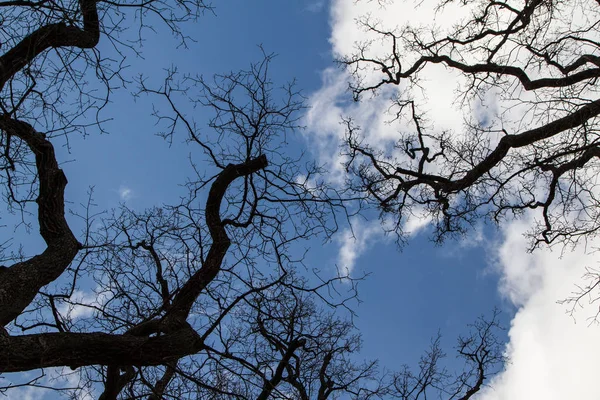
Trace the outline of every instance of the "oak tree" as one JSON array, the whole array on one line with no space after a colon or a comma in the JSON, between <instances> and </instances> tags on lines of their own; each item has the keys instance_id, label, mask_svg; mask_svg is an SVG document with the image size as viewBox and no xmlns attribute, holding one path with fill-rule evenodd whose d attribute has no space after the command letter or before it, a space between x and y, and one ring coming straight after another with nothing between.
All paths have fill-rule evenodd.
<instances>
[{"instance_id":1,"label":"oak tree","mask_svg":"<svg viewBox=\"0 0 600 400\"><path fill-rule=\"evenodd\" d=\"M122 70L126 56L137 51L150 22L164 24L184 45L189 38L182 26L211 8L203 1L11 0L0 1L0 93L0 178L7 210L40 234L45 247L34 255L2 245L4 268L0 269L0 373L33 371L37 374L13 375L0 386L2 393L28 386L60 391L71 397L94 396L104 400L120 398L241 398L383 398L419 399L434 391L452 398L469 399L502 364L501 345L496 338L497 317L476 323L472 335L459 340L458 351L468 364L464 372L454 375L440 367L442 352L436 340L415 372L407 368L398 373L379 371L376 362L357 363L353 355L360 348L360 338L349 321L333 314L336 308L346 309L356 294L351 277L302 277L303 257L292 250L296 241L317 236L328 238L347 214L345 196L311 178L321 171L287 154L285 137L297 129L303 99L293 84L278 87L269 79L270 54L246 70L219 75L210 80L170 71L161 86L153 86L140 78L138 95L151 96L157 103L155 116L165 138L181 135L204 157L204 164L186 181L186 195L177 203L140 211L122 207L107 213L94 213L91 199L83 214L67 216L65 190L68 181L53 147L73 136L104 130L102 113L112 93L126 80ZM206 107L213 113L202 132L188 107ZM537 169L577 152L541 160ZM111 48L111 57L105 57L98 47L100 39ZM82 232L73 230L73 218L79 216L83 222ZM80 295L83 285L93 292L92 299ZM46 374L58 374L64 380L47 379ZM330 295L342 283L342 295Z\"/></svg>"},{"instance_id":2,"label":"oak tree","mask_svg":"<svg viewBox=\"0 0 600 400\"><path fill-rule=\"evenodd\" d=\"M359 21L370 39L358 44L354 53L340 60L353 75L351 88L357 101L369 93L388 96L391 87L398 86L391 96L389 119L399 130L398 138L393 148L382 149L364 141L358 125L351 117L347 118L347 166L352 174L350 186L359 193L366 194L395 225L393 229L402 235L402 218L413 213L430 215L436 227L435 238L440 240L447 234L460 232L484 214L497 221L507 214L519 214L528 209L541 209L540 219L531 232L534 246L544 243L573 243L596 234L600 226L597 179L600 155L598 129L600 109L596 79L600 76L599 37L600 4L594 0L572 1L527 0L523 1L446 1L439 1L435 13L439 21L452 21L441 26L437 23L418 24L409 22L404 26L388 26L367 16ZM421 83L433 71L441 72L444 67L448 78L457 80L455 103L444 110L428 109L426 97L436 95L427 91L423 97ZM450 130L437 121L439 113L454 113L465 120L462 128Z\"/></svg>"}]
</instances>

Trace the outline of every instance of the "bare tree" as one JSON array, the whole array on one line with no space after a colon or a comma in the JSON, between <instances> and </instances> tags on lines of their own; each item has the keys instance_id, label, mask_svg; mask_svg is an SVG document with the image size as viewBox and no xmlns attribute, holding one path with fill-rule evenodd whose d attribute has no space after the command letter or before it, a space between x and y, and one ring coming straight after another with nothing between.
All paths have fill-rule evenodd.
<instances>
[{"instance_id":1,"label":"bare tree","mask_svg":"<svg viewBox=\"0 0 600 400\"><path fill-rule=\"evenodd\" d=\"M73 368L99 366L82 372L105 387L101 399L114 398L135 379L142 379L143 371L132 366L166 366L162 377L152 383L157 396L167 387L178 359L207 349L206 340L236 305L249 295L281 282L292 261L285 254L286 245L296 239L328 229L324 217L334 202L317 200L319 187L308 190L295 181L298 167L279 152L286 133L294 129L301 104L292 86L283 89L283 104L273 102L273 86L267 77L268 57L249 71L218 77L212 86L196 80L201 89L197 99L215 110L215 118L208 124L216 135L213 142L198 136L191 123L175 108L168 80L162 92L172 108L172 120L174 129L181 123L209 157L214 170L189 182L190 196L176 207L150 210L141 214L126 209L103 221L103 230L87 233L84 243L78 241L65 216L64 189L68 181L57 163L51 138L87 127L76 122L104 105L107 99L97 98L84 82L86 68L94 68L110 94L112 79L119 76L118 63L103 59L95 47L103 34L121 51L119 36L127 18L136 18L142 31L148 14L155 14L185 40L178 23L195 17L207 6L202 2L177 2L172 4L156 1L137 3L87 2L3 2L2 42L8 49L0 59L2 100L2 176L8 205L27 212L28 203L37 203L38 228L47 248L33 257L18 254L5 258L14 263L1 271L0 304L3 333L0 371L9 372L63 366ZM97 281L96 300L89 304L72 297L84 275ZM209 315L201 325L192 327L188 319L197 306ZM92 310L87 318L71 317L81 306ZM75 92L76 107L65 106ZM255 258L259 255L266 268L257 268ZM71 305L71 315L60 312L64 305ZM225 259L232 243L236 253ZM219 141L219 135L230 135L228 142ZM197 301L205 292L207 305ZM18 328L28 334L14 335Z\"/></svg>"},{"instance_id":2,"label":"bare tree","mask_svg":"<svg viewBox=\"0 0 600 400\"><path fill-rule=\"evenodd\" d=\"M441 345L441 338L439 334L432 342L430 348L420 359L418 372L414 373L409 366L405 366L400 372L394 374L387 393L390 397L405 400L412 400L425 399L432 395L451 400L466 400L471 398L483 388L487 380L500 371L506 361L503 352L503 344L496 334L501 329L498 319L499 313L496 309L490 319L481 317L471 326L471 330L467 336L459 337L456 348L458 357L464 360L463 370L458 372L451 372L442 365L442 361L446 355Z\"/></svg>"},{"instance_id":3,"label":"bare tree","mask_svg":"<svg viewBox=\"0 0 600 400\"><path fill-rule=\"evenodd\" d=\"M286 153L286 136L296 129L303 101L293 84L278 88L268 78L270 55L244 71L215 76L212 81L170 72L161 87L153 87L141 77L139 95L151 95L160 105L155 114L167 140L182 131L206 161L187 182L187 196L177 204L138 211L124 207L105 214L94 214L92 196L82 217L84 232L76 234L65 214L65 190L67 179L54 152L54 143L94 127L102 129L101 111L122 78L121 65L127 53L136 50L124 28L136 22L140 41L149 21L162 22L185 44L187 39L180 26L210 8L202 1L42 1L1 1L0 40L5 51L0 58L0 175L8 210L20 212L23 222L38 230L46 248L36 256L2 247L5 267L0 270L0 373L41 371L37 376L22 375L0 388L3 393L25 385L62 391L73 397L91 393L104 400L120 398L240 398L368 398L394 396L402 398L404 381L414 386L412 374L378 374L376 362L356 363L353 358L361 342L351 323L330 314L334 308L348 309L348 301L357 295L351 278L337 276L309 281L293 272L303 268L303 255L293 258L291 248L296 241L316 236L329 237L337 228L337 218L347 217L342 196L312 179L320 170L315 166L303 164ZM478 391L497 355L490 324L483 325L478 340L465 339L458 350L476 369L458 377L453 395ZM207 133L201 132L189 109L200 105L213 111ZM112 46L111 57L104 57L97 48L101 36ZM44 379L53 370L69 380L67 384ZM101 95L88 80L92 73L105 88ZM93 288L93 296L81 296L82 281ZM344 280L344 290L340 296L328 294ZM422 367L435 364L440 357L432 355ZM425 389L439 381L416 382ZM37 222L28 221L29 213L37 216Z\"/></svg>"},{"instance_id":4,"label":"bare tree","mask_svg":"<svg viewBox=\"0 0 600 400\"><path fill-rule=\"evenodd\" d=\"M379 93L392 85L403 86L394 94L389 112L401 131L394 149L378 149L361 139L360 128L352 119L347 119L347 141L348 167L354 175L349 185L356 191L366 194L389 216L396 219L395 231L402 233L401 216L424 212L432 216L436 226L435 238L440 239L447 233L461 232L482 214L498 220L508 213L518 214L527 209L541 209L543 216L532 235L535 243L573 242L597 233L599 227L598 188L598 118L600 107L596 82L600 75L599 42L600 7L597 1L588 0L571 2L538 0L514 1L440 1L435 13L443 13L447 7L466 8L465 16L451 27L423 26L387 27L368 17L359 22L376 39L358 45L355 54L341 60L355 77L351 89L358 101L365 92ZM435 128L435 110L425 113L426 104L420 103L414 93L420 89L420 82L437 63L463 78L457 99L465 120L461 133ZM475 109L485 107L486 96L499 106L482 113Z\"/></svg>"}]
</instances>

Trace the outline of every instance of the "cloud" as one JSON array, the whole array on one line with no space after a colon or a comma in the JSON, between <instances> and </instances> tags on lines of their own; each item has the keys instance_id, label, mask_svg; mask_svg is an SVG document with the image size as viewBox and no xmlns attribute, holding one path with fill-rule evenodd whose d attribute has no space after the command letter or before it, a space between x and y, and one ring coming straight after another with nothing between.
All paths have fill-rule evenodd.
<instances>
[{"instance_id":1,"label":"cloud","mask_svg":"<svg viewBox=\"0 0 600 400\"><path fill-rule=\"evenodd\" d=\"M351 117L353 125L361 129L361 136L372 148L388 153L397 141L401 132L414 131L414 127L409 127L412 121L396 120L394 110L390 108L390 99L407 90L405 85L383 87L378 96L364 95L360 102L353 101L347 89L351 76L346 70L338 68L327 68L322 73L322 86L308 97L308 103L310 107L303 120L307 128L305 132L312 152L328 171L327 177L330 183L342 185L347 177L344 164L348 159L341 144L346 136L347 126L343 121L343 117ZM397 1L384 8L377 2L346 0L335 0L331 6L331 44L334 57L342 57L355 51L357 43L375 38L355 22L368 14L371 20L394 26L399 15L416 22L421 21L431 22L431 14L426 7L407 7L406 2ZM455 91L460 75L450 73L442 67L433 66L424 79L419 83L424 90L413 93L413 98L422 100L421 104L427 104L427 114L435 118L435 125L431 122L431 129L460 131L464 122L463 112L455 105ZM340 267L352 272L358 257L376 240L382 237L380 223L368 223L342 232L338 259ZM406 217L403 224L404 232L410 236L416 235L428 226L430 218L415 207L412 215ZM488 118L489 109L480 107L481 120ZM376 40L372 46L373 52L382 51L382 47ZM425 101L425 90L435 91L435 95ZM411 162L405 154L393 154L398 158Z\"/></svg>"},{"instance_id":2,"label":"cloud","mask_svg":"<svg viewBox=\"0 0 600 400\"><path fill-rule=\"evenodd\" d=\"M318 13L322 11L324 9L325 5L325 0L318 0L310 2L305 9L310 12L314 13Z\"/></svg>"},{"instance_id":3,"label":"cloud","mask_svg":"<svg viewBox=\"0 0 600 400\"><path fill-rule=\"evenodd\" d=\"M352 228L348 228L344 230L337 236L340 246L338 254L338 260L337 264L339 269L342 274L352 275L359 257L377 241L384 238L382 229L378 221L374 221L369 223L358 221L352 224Z\"/></svg>"},{"instance_id":4,"label":"cloud","mask_svg":"<svg viewBox=\"0 0 600 400\"><path fill-rule=\"evenodd\" d=\"M127 201L131 199L134 195L133 189L124 185L120 185L118 192L121 201Z\"/></svg>"},{"instance_id":5,"label":"cloud","mask_svg":"<svg viewBox=\"0 0 600 400\"><path fill-rule=\"evenodd\" d=\"M108 296L107 292L96 293L96 291L86 292L76 289L70 299L70 303L62 302L57 308L60 315L67 316L72 320L76 319L89 317L94 313L95 309L100 307L108 300Z\"/></svg>"},{"instance_id":6,"label":"cloud","mask_svg":"<svg viewBox=\"0 0 600 400\"><path fill-rule=\"evenodd\" d=\"M403 81L399 86L387 85L380 88L377 97L365 92L358 103L353 101L348 89L348 83L351 79L350 72L342 68L328 68L322 72L322 86L308 97L309 108L304 121L307 128L304 132L310 141L309 145L321 163L328 168L330 182L343 183L345 175L343 164L348 159L340 145L346 136L347 125L342 122L343 117L352 117L353 126L359 127L361 136L375 151L380 150L406 163L415 163L404 152L393 146L403 134L411 134L415 132L412 119L405 118L397 119L397 108L390 107L390 99L398 97L415 99L421 115L425 117L421 122L432 132L453 132L455 137L464 131L465 114L457 99L457 90L464 82L464 76L438 65L431 65L420 77L417 88L409 87ZM380 41L380 35L362 29L357 22L367 14L371 23L394 27L399 23L398 14L416 24L432 22L432 15L429 9L423 5L412 8L407 2L397 1L382 7L379 2L344 0L335 0L331 8L331 34L330 41L334 58L342 58L355 52L357 44L371 41L367 57L389 50L390 43ZM488 123L498 109L493 96L484 96L484 104L472 104L476 109L478 122ZM381 70L363 70L360 76L367 81L382 79ZM454 20L441 19L447 26ZM425 168L437 168L434 164Z\"/></svg>"},{"instance_id":7,"label":"cloud","mask_svg":"<svg viewBox=\"0 0 600 400\"><path fill-rule=\"evenodd\" d=\"M22 387L24 388L11 389L8 393L12 399L29 400L40 400L48 397L45 395L49 392L42 388L34 387Z\"/></svg>"},{"instance_id":8,"label":"cloud","mask_svg":"<svg viewBox=\"0 0 600 400\"><path fill-rule=\"evenodd\" d=\"M336 238L339 245L337 261L337 265L340 271L344 274L352 275L356 266L358 259L368 250L377 243L389 243L393 241L394 236L385 234L386 230L388 232L392 231L391 227L386 226L387 221L382 221L376 220L366 221L355 219L351 224L352 226L343 230ZM403 226L403 232L409 237L413 237L421 232L428 226L431 219L417 215L407 218Z\"/></svg>"},{"instance_id":9,"label":"cloud","mask_svg":"<svg viewBox=\"0 0 600 400\"><path fill-rule=\"evenodd\" d=\"M576 399L600 399L600 387L596 382L600 370L597 361L600 357L600 325L589 324L588 317L597 311L587 307L577 310L573 319L566 311L566 306L556 302L569 297L580 281L586 266L595 266L598 261L598 254L586 252L583 247L563 253L558 249L540 249L530 254L526 253L527 243L522 235L534 221L530 218L507 224L503 230L503 241L497 251L498 267L502 277L500 289L519 309L512 321L509 332L509 341L506 352L510 360L504 372L497 376L480 396L481 400L496 400L514 398L524 398L554 400L569 398Z\"/></svg>"},{"instance_id":10,"label":"cloud","mask_svg":"<svg viewBox=\"0 0 600 400\"><path fill-rule=\"evenodd\" d=\"M4 393L5 398L23 400L57 399L55 391L49 388L61 389L74 388L79 389L70 393L70 398L77 400L91 400L95 398L92 388L82 384L82 376L80 371L75 371L67 367L58 367L56 368L47 368L42 371L33 371L18 373L7 374L3 377L13 384L20 384L32 380L37 377L34 383L39 386L24 386L11 389ZM7 385L7 380L2 382Z\"/></svg>"},{"instance_id":11,"label":"cloud","mask_svg":"<svg viewBox=\"0 0 600 400\"><path fill-rule=\"evenodd\" d=\"M558 248L537 250L531 254L527 253L528 243L523 234L533 223L533 213L528 218L507 222L502 231L502 240L488 251L496 256L495 267L500 275L499 291L519 309L511 322L506 352L511 361L478 398L483 400L518 399L600 399L600 387L596 382L600 369L597 361L600 357L599 326L588 324L587 316L597 313L597 304L578 311L573 319L557 301L569 297L587 267L595 267L598 260L597 254L589 253L582 247L562 253ZM405 94L405 86L391 87L379 97L364 96L360 103L352 102L347 91L348 74L345 70L331 68L323 71L321 88L309 97L310 110L305 120L310 145L319 159L329 167L332 182L343 182L345 172L341 164L346 160L339 147L345 135L345 127L340 122L342 116L352 116L366 142L377 148L385 149L405 126L388 124L390 116L385 114L389 98L396 93ZM375 1L335 0L331 4L331 47L335 58L353 53L357 45L373 38L355 23L368 14L371 21L393 29L410 20L412 25L451 24L456 20L447 16L459 16L467 8L445 9L443 15L431 12L431 5L440 1L422 0L416 8L413 3L399 0L387 2L385 8ZM462 82L460 78L440 66L428 67L419 83L424 91L411 93L422 103L434 131L449 130L457 138L462 134L465 115L456 101L456 89ZM361 254L383 236L377 223L363 223L343 232L340 239L339 265L352 273ZM474 113L466 118L486 126L502 111L495 95L491 92L485 94L479 103L468 104ZM414 217L404 226L416 233L427 226L427 220ZM524 120L523 109L511 108L511 115L522 114L514 119L516 125ZM386 43L375 41L371 47L373 55L384 50ZM364 71L367 82L381 71ZM465 2L453 2L449 7L460 7ZM491 244L479 236L476 241L487 245ZM519 92L514 96L523 100Z\"/></svg>"}]
</instances>

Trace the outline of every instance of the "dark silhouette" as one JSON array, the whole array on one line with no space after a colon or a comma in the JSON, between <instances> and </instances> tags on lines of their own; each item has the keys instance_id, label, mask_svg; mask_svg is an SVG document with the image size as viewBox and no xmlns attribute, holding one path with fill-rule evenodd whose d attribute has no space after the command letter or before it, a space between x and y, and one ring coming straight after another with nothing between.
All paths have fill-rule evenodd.
<instances>
[{"instance_id":1,"label":"dark silhouette","mask_svg":"<svg viewBox=\"0 0 600 400\"><path fill-rule=\"evenodd\" d=\"M39 375L1 386L2 393L25 385L63 391L74 397L89 392L104 400L120 398L150 398L265 399L269 398L330 399L342 395L360 399L383 397L418 399L433 391L455 398L468 399L502 364L502 347L494 333L498 326L497 314L474 325L472 334L459 340L458 351L467 364L459 374L450 374L439 364L443 354L437 339L414 373L408 367L397 373L378 370L376 362L357 363L352 356L360 347L360 338L351 323L332 314L336 308L346 309L356 294L353 278L339 276L309 280L299 275L303 258L293 258L290 248L294 242L316 236L329 237L337 228L337 218L346 216L346 200L338 192L317 182L308 186L297 179L300 174L311 179L321 171L286 155L286 135L295 129L303 104L294 84L278 88L268 79L269 54L246 70L213 77L212 81L169 73L162 87L151 87L141 78L139 95L152 96L160 105L155 113L166 139L182 132L207 160L187 182L188 195L177 204L137 212L124 207L109 213L94 214L92 196L81 217L84 232L75 234L65 215L65 188L68 181L56 157L53 143L74 134L85 134L103 128L101 112L121 80L125 56L140 49L126 32L144 34L147 20L163 22L183 43L187 38L180 24L194 19L210 7L201 0L122 2L86 0L74 1L1 1L0 40L5 51L0 58L0 177L8 209L23 216L23 222L38 230L46 248L34 257L17 252L2 254L0 288L0 373L40 370ZM213 112L206 132L199 132L195 121L185 111L187 105L207 107ZM486 161L468 177L445 185L465 191L493 162ZM61 374L75 376L72 385L45 379L45 368L63 367ZM97 47L100 37L122 59L102 57ZM588 121L581 110L593 107L584 104L566 118ZM82 280L93 289L92 300L79 295ZM87 81L94 75L104 87L104 93ZM37 215L37 222L28 221L29 212ZM548 165L550 160L540 158L539 165Z\"/></svg>"},{"instance_id":2,"label":"dark silhouette","mask_svg":"<svg viewBox=\"0 0 600 400\"><path fill-rule=\"evenodd\" d=\"M596 176L600 154L598 131L600 107L596 82L600 74L600 59L598 55L598 21L600 10L598 1L562 2L530 0L516 7L506 2L473 1L463 4L472 14L447 31L415 26L388 30L380 23L366 18L359 22L388 48L384 55L371 51L372 42L359 45L354 55L340 61L355 75L352 90L358 101L365 92L376 92L391 85L404 85L388 111L393 121L402 122L395 153L375 148L361 139L360 129L351 118L346 119L348 168L353 175L352 189L368 196L388 217L395 216L397 224L394 230L402 237L401 216L421 209L433 217L436 226L435 239L440 241L448 234L460 233L480 216L486 215L498 221L507 214L519 214L528 209L541 209L542 218L531 233L533 247L543 243L573 243L596 234L600 225ZM464 112L465 123L461 132L436 131L431 122L436 120L436 110L422 111L427 105L418 103L413 95L435 63L464 77L456 101ZM474 109L488 93L498 105L486 115L478 117ZM456 1L440 1L437 11L442 16L446 6ZM365 72L381 77L375 81L365 79Z\"/></svg>"}]
</instances>

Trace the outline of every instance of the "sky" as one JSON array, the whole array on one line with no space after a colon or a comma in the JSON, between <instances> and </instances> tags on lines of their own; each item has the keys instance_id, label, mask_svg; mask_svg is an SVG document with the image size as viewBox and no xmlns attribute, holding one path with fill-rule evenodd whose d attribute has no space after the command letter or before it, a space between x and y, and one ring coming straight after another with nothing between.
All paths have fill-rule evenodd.
<instances>
[{"instance_id":1,"label":"sky","mask_svg":"<svg viewBox=\"0 0 600 400\"><path fill-rule=\"evenodd\" d=\"M599 256L594 251L597 241L575 249L541 249L529 254L527 241L523 236L536 217L535 213L529 213L520 220L508 220L498 229L484 226L469 233L461 241L434 248L426 241L427 227L418 221L413 224L420 228L402 253L394 253L371 222L358 238L359 245L354 244L354 251L348 254L349 245L340 247L340 260L354 261L355 269L369 268L375 272L367 286L365 315L370 315L363 328L367 351L378 352L377 345L368 343L385 343L388 351L394 351L390 343L419 343L417 336L431 334L435 318L444 334L449 329L447 325L464 323L471 316L494 304L499 305L507 317L508 337L506 353L510 361L503 372L496 377L478 398L488 400L520 398L551 399L577 398L588 399L600 397L600 390L594 379L600 370L596 360L600 350L597 338L599 326L589 323L589 315L595 315L597 305L592 304L571 315L565 313L566 306L556 303L572 294L585 271L585 267L595 267ZM309 97L313 107L308 115L310 137L323 145L318 150L325 161L333 143L343 137L343 128L338 123L340 115L351 115L356 117L369 143L386 143L394 132L383 122L381 98L365 99L359 103L343 102L348 78L335 67L328 67L322 73L322 86ZM432 13L432 1L421 1L416 8L405 1L387 2L383 8L379 2L335 0L329 3L329 43L334 57L352 53L356 42L367 40L364 30L357 28L356 21L365 15L391 29L408 24L450 24L461 15L461 10L451 6L442 14ZM430 68L422 83L428 115L438 129L448 129L460 133L463 115L453 102L460 78L441 68ZM383 318L373 318L376 307L381 307ZM406 353L400 350L389 359L401 359Z\"/></svg>"},{"instance_id":2,"label":"sky","mask_svg":"<svg viewBox=\"0 0 600 400\"><path fill-rule=\"evenodd\" d=\"M356 308L355 322L364 339L360 357L380 360L381 365L392 370L415 363L439 330L451 364L455 337L464 332L466 325L497 307L503 312L502 320L506 327L506 353L511 361L478 398L483 400L522 399L600 399L600 388L596 383L600 354L599 327L587 322L598 306L593 304L569 316L566 306L556 302L569 296L587 268L597 265L596 242L590 242L586 249L540 249L528 254L524 234L536 215L528 215L497 227L481 222L463 238L437 246L429 240L430 231L426 221L414 219L409 222L409 240L401 250L390 237L385 236L375 215L353 219L353 229L344 226L330 242L315 241L306 261L325 269L345 268L353 275L371 274L360 286L360 303ZM282 83L295 78L307 99L308 109L302 119L307 128L293 139L313 158L328 165L332 182L342 178L337 146L343 134L342 115L356 115L371 142L386 143L394 134L380 116L381 98L358 103L348 101L347 76L334 62L335 57L347 53L364 34L356 25L356 18L368 14L395 25L432 19L427 0L418 8L399 0L383 9L377 1L333 0L301 0L269 1L215 0L215 16L209 13L187 29L198 40L187 49L175 49L167 33L149 33L143 48L144 59L130 59L130 72L141 71L151 79L163 79L164 69L176 64L180 71L210 75L244 68L261 57L259 46L277 55L272 66L272 80ZM75 210L85 199L84 193L93 185L95 202L102 210L123 203L136 210L176 200L189 169L190 148L177 138L170 146L157 136L148 101L130 96L133 86L117 91L106 112L113 119L104 126L110 134L71 139L70 146L56 149L69 181L66 195ZM433 117L440 126L460 129L461 115L452 105L456 78L434 70L425 85L431 90L429 109L437 111ZM40 398L38 393L23 391L20 398Z\"/></svg>"}]
</instances>

